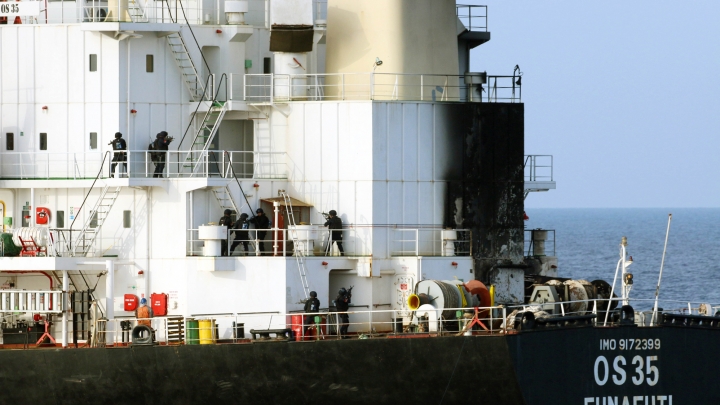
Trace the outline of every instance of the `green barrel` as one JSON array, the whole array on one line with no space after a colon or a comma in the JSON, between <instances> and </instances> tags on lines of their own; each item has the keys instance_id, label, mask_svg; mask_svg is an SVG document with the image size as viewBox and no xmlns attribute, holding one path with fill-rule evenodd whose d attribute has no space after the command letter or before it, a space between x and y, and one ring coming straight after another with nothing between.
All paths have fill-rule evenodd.
<instances>
[{"instance_id":1,"label":"green barrel","mask_svg":"<svg viewBox=\"0 0 720 405\"><path fill-rule=\"evenodd\" d=\"M189 318L186 321L185 336L186 334L186 344L191 345L199 345L199 321Z\"/></svg>"}]
</instances>

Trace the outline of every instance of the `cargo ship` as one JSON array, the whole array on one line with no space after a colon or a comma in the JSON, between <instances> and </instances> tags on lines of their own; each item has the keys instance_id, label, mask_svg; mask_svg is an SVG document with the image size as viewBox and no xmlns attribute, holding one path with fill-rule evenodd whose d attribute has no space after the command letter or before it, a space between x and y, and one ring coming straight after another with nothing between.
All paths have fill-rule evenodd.
<instances>
[{"instance_id":1,"label":"cargo ship","mask_svg":"<svg viewBox=\"0 0 720 405\"><path fill-rule=\"evenodd\" d=\"M681 310L633 310L624 241L621 245L622 276L614 283L560 278L552 229L524 230L524 200L533 192L555 189L552 155L525 155L521 69L509 63L508 72L470 71L470 55L490 39L487 7L444 0L176 0L22 1L0 4L0 203L3 231L0 243L1 403L74 404L321 403L376 404L416 403L571 404L712 404L720 400L710 381L720 366L711 348L720 333L714 307L689 304Z\"/></svg>"}]
</instances>

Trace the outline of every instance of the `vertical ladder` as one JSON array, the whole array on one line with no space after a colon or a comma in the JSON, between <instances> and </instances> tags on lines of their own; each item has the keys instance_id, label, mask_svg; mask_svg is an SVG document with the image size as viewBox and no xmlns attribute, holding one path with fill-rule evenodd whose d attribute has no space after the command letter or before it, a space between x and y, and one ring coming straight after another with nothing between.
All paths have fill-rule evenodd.
<instances>
[{"instance_id":1,"label":"vertical ladder","mask_svg":"<svg viewBox=\"0 0 720 405\"><path fill-rule=\"evenodd\" d=\"M175 60L179 68L185 84L190 94L191 101L201 101L205 92L204 84L191 58L183 38L179 32L175 32L166 36L168 44Z\"/></svg>"},{"instance_id":2,"label":"vertical ladder","mask_svg":"<svg viewBox=\"0 0 720 405\"><path fill-rule=\"evenodd\" d=\"M190 176L193 176L198 170L203 161L203 152L207 152L219 128L223 118L227 110L227 102L213 100L211 106L206 113L201 124L193 139L193 142L183 165L184 168L191 168Z\"/></svg>"},{"instance_id":3,"label":"vertical ladder","mask_svg":"<svg viewBox=\"0 0 720 405\"><path fill-rule=\"evenodd\" d=\"M74 256L86 256L93 248L94 243L106 218L120 193L121 187L116 187L112 190L106 185L102 190L96 204L90 212L90 214L73 245L71 253ZM90 226L95 224L95 227Z\"/></svg>"},{"instance_id":4,"label":"vertical ladder","mask_svg":"<svg viewBox=\"0 0 720 405\"><path fill-rule=\"evenodd\" d=\"M298 248L299 242L298 235L292 207L292 203L289 196L285 192L281 192L285 205L288 221L288 230L290 231L290 235L293 242L293 255L296 259L303 289L305 295L305 299L309 299L309 287L307 279L307 274L305 264L304 255L301 249Z\"/></svg>"},{"instance_id":5,"label":"vertical ladder","mask_svg":"<svg viewBox=\"0 0 720 405\"><path fill-rule=\"evenodd\" d=\"M233 198L227 185L225 187L212 189L213 193L219 204L222 210L229 209L234 210L235 213L239 215L240 213L238 208Z\"/></svg>"}]
</instances>

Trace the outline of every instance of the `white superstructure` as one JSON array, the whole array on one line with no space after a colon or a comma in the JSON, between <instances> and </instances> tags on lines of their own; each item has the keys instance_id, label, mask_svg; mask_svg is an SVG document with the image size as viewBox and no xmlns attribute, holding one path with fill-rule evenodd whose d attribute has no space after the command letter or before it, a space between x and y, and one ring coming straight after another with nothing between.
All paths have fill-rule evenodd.
<instances>
[{"instance_id":1,"label":"white superstructure","mask_svg":"<svg viewBox=\"0 0 720 405\"><path fill-rule=\"evenodd\" d=\"M169 294L168 315L267 314L255 323L267 327L272 316L302 309L308 288L317 292L323 308L329 307L339 288L354 285L353 305L370 308L405 311L407 288L422 279L474 279L469 232L460 228L444 232L447 184L453 174L453 102L520 101L510 78L486 77L486 92L473 92L466 75L469 49L489 39L484 7L459 7L451 0L427 0L432 8L406 11L408 1L388 1L386 18L375 21L368 16L386 13L372 1L320 0L175 1L115 0L19 4L30 10L0 26L0 197L5 232L24 227L48 228L52 237L46 252L34 257L0 257L0 276L11 290L49 290L48 277L55 291L93 290L99 313L112 320L133 315L124 310L123 295ZM265 241L266 255L237 256L211 257L212 231L197 231L218 221L225 207L252 215L261 207L274 223ZM335 209L343 221L345 257L326 253L328 235L322 214ZM148 146L163 129L173 137L162 178L156 178ZM121 163L111 179L112 141L118 131L128 143L126 172ZM412 28L433 39L431 43L419 44L395 35ZM36 308L15 309L13 319L50 312ZM320 225L303 232L286 232L291 223ZM68 338L56 323L52 333L66 344ZM231 335L230 324L220 324L220 338ZM286 195L295 203L290 219ZM389 321L391 313L376 321ZM109 332L108 343L118 337Z\"/></svg>"}]
</instances>

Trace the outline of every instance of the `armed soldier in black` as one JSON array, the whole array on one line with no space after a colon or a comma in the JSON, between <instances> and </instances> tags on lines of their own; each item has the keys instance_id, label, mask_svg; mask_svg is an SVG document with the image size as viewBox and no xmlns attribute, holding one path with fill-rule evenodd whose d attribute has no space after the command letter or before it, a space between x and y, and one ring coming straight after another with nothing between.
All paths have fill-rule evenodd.
<instances>
[{"instance_id":1,"label":"armed soldier in black","mask_svg":"<svg viewBox=\"0 0 720 405\"><path fill-rule=\"evenodd\" d=\"M338 296L335 301L336 311L337 309L339 319L340 327L339 334L343 340L348 338L347 334L349 325L349 316L347 313L349 306L351 302L352 290L352 286L348 291L344 287L339 290Z\"/></svg>"},{"instance_id":2,"label":"armed soldier in black","mask_svg":"<svg viewBox=\"0 0 720 405\"><path fill-rule=\"evenodd\" d=\"M309 291L310 298L305 302L304 309L304 313L318 313L320 306L320 302L315 291ZM304 320L305 328L305 335L308 336L309 334L309 329L314 323L315 315L306 315Z\"/></svg>"},{"instance_id":3,"label":"armed soldier in black","mask_svg":"<svg viewBox=\"0 0 720 405\"><path fill-rule=\"evenodd\" d=\"M154 143L155 149L153 162L157 165L156 166L153 177L162 178L166 160L166 153L168 150L168 145L172 142L173 138L168 136L168 132L164 131L159 132Z\"/></svg>"},{"instance_id":4,"label":"armed soldier in black","mask_svg":"<svg viewBox=\"0 0 720 405\"><path fill-rule=\"evenodd\" d=\"M122 167L126 173L127 171L127 145L120 132L115 132L115 139L108 144L113 146L112 147L115 152L112 161L110 176L112 179L114 176L116 167L118 163L122 163Z\"/></svg>"},{"instance_id":5,"label":"armed soldier in black","mask_svg":"<svg viewBox=\"0 0 720 405\"><path fill-rule=\"evenodd\" d=\"M258 245L258 249L261 256L264 251L264 240L268 231L266 230L270 228L270 220L264 213L263 208L258 208L256 211L256 215L247 222L255 224L256 233L256 237Z\"/></svg>"},{"instance_id":6,"label":"armed soldier in black","mask_svg":"<svg viewBox=\"0 0 720 405\"><path fill-rule=\"evenodd\" d=\"M337 216L337 212L334 210L330 210L327 221L325 222L324 226L328 227L330 234L328 245L326 249L326 255L329 255L332 251L332 245L334 242L337 246L341 256L344 256L344 250L342 244L342 231L343 227L342 220Z\"/></svg>"},{"instance_id":7,"label":"armed soldier in black","mask_svg":"<svg viewBox=\"0 0 720 405\"><path fill-rule=\"evenodd\" d=\"M234 230L234 241L230 247L229 255L232 256L233 252L238 245L242 244L244 248L245 255L248 255L249 233L248 214L242 213L239 218L236 222L233 228Z\"/></svg>"},{"instance_id":8,"label":"armed soldier in black","mask_svg":"<svg viewBox=\"0 0 720 405\"><path fill-rule=\"evenodd\" d=\"M233 224L230 214L231 215L232 211L230 209L226 209L223 216L218 220L218 225L222 226L226 226L228 230L232 228ZM221 241L221 256L228 256L228 239L226 233L226 237Z\"/></svg>"}]
</instances>

